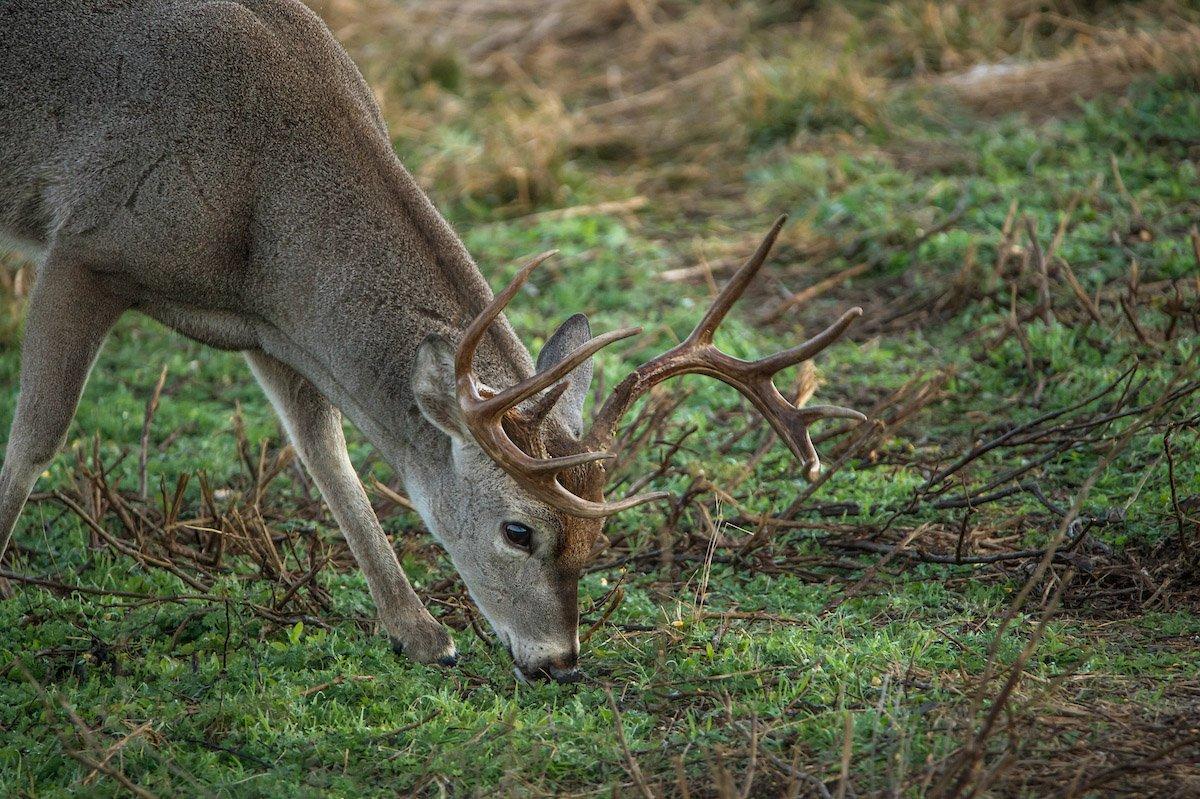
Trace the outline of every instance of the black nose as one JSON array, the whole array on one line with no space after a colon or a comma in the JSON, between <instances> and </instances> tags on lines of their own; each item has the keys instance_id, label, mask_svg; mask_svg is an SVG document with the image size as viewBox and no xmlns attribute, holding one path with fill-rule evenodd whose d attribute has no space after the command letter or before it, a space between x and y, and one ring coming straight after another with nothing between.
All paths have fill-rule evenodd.
<instances>
[{"instance_id":1,"label":"black nose","mask_svg":"<svg viewBox=\"0 0 1200 799\"><path fill-rule=\"evenodd\" d=\"M578 650L573 650L559 657L545 660L528 669L521 668L522 673L529 678L551 679L562 684L576 683L584 679L584 673L577 667L578 657Z\"/></svg>"},{"instance_id":2,"label":"black nose","mask_svg":"<svg viewBox=\"0 0 1200 799\"><path fill-rule=\"evenodd\" d=\"M570 684L579 682L584 679L584 674L580 668L574 666L568 669L556 669L552 667L548 670L551 677L557 682L561 684Z\"/></svg>"}]
</instances>

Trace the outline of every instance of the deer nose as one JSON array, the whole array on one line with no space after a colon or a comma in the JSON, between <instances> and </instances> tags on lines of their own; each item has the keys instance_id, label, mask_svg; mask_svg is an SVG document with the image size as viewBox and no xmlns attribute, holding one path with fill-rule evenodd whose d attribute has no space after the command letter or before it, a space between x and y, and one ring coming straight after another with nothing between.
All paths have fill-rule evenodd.
<instances>
[{"instance_id":1,"label":"deer nose","mask_svg":"<svg viewBox=\"0 0 1200 799\"><path fill-rule=\"evenodd\" d=\"M578 682L583 679L583 673L578 667L578 648L572 647L569 651L558 657L552 659L544 666L544 670L557 682L566 684Z\"/></svg>"},{"instance_id":2,"label":"deer nose","mask_svg":"<svg viewBox=\"0 0 1200 799\"><path fill-rule=\"evenodd\" d=\"M570 684L579 682L584 679L584 673L577 667L573 667L564 670L556 669L552 667L549 671L550 676L557 682L561 684Z\"/></svg>"},{"instance_id":3,"label":"deer nose","mask_svg":"<svg viewBox=\"0 0 1200 799\"><path fill-rule=\"evenodd\" d=\"M578 650L574 649L555 658L548 658L530 667L520 667L520 671L527 679L548 678L563 684L575 683L581 681L585 675L577 666L578 656Z\"/></svg>"}]
</instances>

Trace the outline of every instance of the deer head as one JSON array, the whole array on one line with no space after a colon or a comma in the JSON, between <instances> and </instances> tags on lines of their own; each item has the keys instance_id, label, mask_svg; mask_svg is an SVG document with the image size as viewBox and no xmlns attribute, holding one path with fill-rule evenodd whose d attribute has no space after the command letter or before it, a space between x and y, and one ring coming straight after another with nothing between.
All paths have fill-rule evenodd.
<instances>
[{"instance_id":1,"label":"deer head","mask_svg":"<svg viewBox=\"0 0 1200 799\"><path fill-rule=\"evenodd\" d=\"M677 346L641 365L620 382L595 414L590 432L583 432L583 406L591 377L593 356L604 347L640 332L640 327L591 336L586 318L577 314L559 328L540 355L535 375L503 389L480 382L471 364L481 339L548 253L531 260L470 324L456 347L440 335L427 337L418 350L413 389L423 415L452 439L454 474L443 478L455 484L413 491L415 502L449 552L475 600L524 674L578 680L577 585L607 516L669 495L659 492L606 501L604 493L611 446L620 423L633 404L656 384L685 373L705 374L733 386L755 406L799 460L808 480L819 474L820 462L807 429L814 421L827 418L866 419L855 410L833 406L796 407L779 393L771 378L781 370L812 358L840 337L862 310L854 307L816 336L788 350L751 363L729 356L712 344L717 328L765 262L785 219L780 217L754 253L726 285L690 335Z\"/></svg>"}]
</instances>

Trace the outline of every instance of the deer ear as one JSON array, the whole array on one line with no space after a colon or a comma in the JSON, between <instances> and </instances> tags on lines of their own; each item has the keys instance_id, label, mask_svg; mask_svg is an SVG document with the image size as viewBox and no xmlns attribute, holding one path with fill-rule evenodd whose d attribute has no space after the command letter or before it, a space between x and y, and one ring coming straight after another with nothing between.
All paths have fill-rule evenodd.
<instances>
[{"instance_id":1,"label":"deer ear","mask_svg":"<svg viewBox=\"0 0 1200 799\"><path fill-rule=\"evenodd\" d=\"M541 372L560 362L573 351L591 339L590 325L585 314L576 314L568 319L559 327L542 348L537 361L537 371ZM583 432L583 410L593 373L592 361L590 357L567 375L570 383L566 392L556 405L556 411L572 433L578 438Z\"/></svg>"},{"instance_id":2,"label":"deer ear","mask_svg":"<svg viewBox=\"0 0 1200 799\"><path fill-rule=\"evenodd\" d=\"M455 350L451 343L441 335L431 333L420 344L417 351L411 381L412 390L419 409L424 417L432 424L454 439L464 439L468 434L456 393L454 368Z\"/></svg>"}]
</instances>

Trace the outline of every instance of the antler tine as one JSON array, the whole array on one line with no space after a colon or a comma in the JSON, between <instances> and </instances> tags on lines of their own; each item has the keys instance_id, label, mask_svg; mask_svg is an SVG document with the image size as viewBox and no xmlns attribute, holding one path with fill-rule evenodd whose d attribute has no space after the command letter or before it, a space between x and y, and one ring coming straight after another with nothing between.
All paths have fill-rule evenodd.
<instances>
[{"instance_id":1,"label":"antler tine","mask_svg":"<svg viewBox=\"0 0 1200 799\"><path fill-rule=\"evenodd\" d=\"M841 406L829 405L819 405L817 406L807 406L797 409L798 413L811 420L840 418L849 419L861 422L867 420L866 416L859 411Z\"/></svg>"},{"instance_id":2,"label":"antler tine","mask_svg":"<svg viewBox=\"0 0 1200 799\"><path fill-rule=\"evenodd\" d=\"M549 494L538 496L548 503L574 516L585 518L603 518L646 503L669 498L670 492L652 492L638 495L611 502L593 502L582 498L570 492L554 478Z\"/></svg>"},{"instance_id":3,"label":"antler tine","mask_svg":"<svg viewBox=\"0 0 1200 799\"><path fill-rule=\"evenodd\" d=\"M468 427L480 447L520 484L541 500L570 514L586 518L600 518L668 495L661 493L644 494L609 503L592 501L572 493L559 482L558 474L567 469L614 458L609 452L586 449L575 454L544 458L532 456L521 449L504 430L505 413L542 390L549 389L521 418L523 424L539 425L568 388L570 382L562 379L589 357L607 345L640 332L640 327L618 330L595 337L577 348L554 366L494 395L483 396L473 371L473 358L482 337L535 269L555 252L550 251L535 258L519 270L510 283L475 318L466 329L455 355L455 372L459 403Z\"/></svg>"},{"instance_id":4,"label":"antler tine","mask_svg":"<svg viewBox=\"0 0 1200 799\"><path fill-rule=\"evenodd\" d=\"M821 463L819 454L816 449L806 426L802 431L798 454L805 469L805 477L810 481L814 481L820 476ZM793 447L793 453L797 448Z\"/></svg>"},{"instance_id":5,"label":"antler tine","mask_svg":"<svg viewBox=\"0 0 1200 799\"><path fill-rule=\"evenodd\" d=\"M612 453L587 451L570 455L546 458L538 458L527 454L514 443L501 428L500 421L486 425L487 434L483 436L476 435L482 447L519 481L529 480L536 476L552 476L566 469L602 460L610 460L615 457Z\"/></svg>"},{"instance_id":6,"label":"antler tine","mask_svg":"<svg viewBox=\"0 0 1200 799\"><path fill-rule=\"evenodd\" d=\"M863 314L862 307L853 307L842 314L840 318L821 332L801 344L755 362L756 369L766 375L773 375L784 369L814 357L838 339L853 322Z\"/></svg>"},{"instance_id":7,"label":"antler tine","mask_svg":"<svg viewBox=\"0 0 1200 799\"><path fill-rule=\"evenodd\" d=\"M751 400L771 426L805 468L807 478L811 480L819 476L820 460L810 436L808 425L820 419L833 418L845 418L860 421L866 421L865 415L851 409L827 405L798 408L786 400L771 383L769 378L762 378L760 383L747 385L748 391L735 381L722 377L724 381L736 387Z\"/></svg>"},{"instance_id":8,"label":"antler tine","mask_svg":"<svg viewBox=\"0 0 1200 799\"><path fill-rule=\"evenodd\" d=\"M563 378L579 365L601 349L617 341L641 333L641 327L633 327L610 332L595 337L581 345L552 367L516 384L481 402L479 408L481 412L491 415L497 415L517 405Z\"/></svg>"},{"instance_id":9,"label":"antler tine","mask_svg":"<svg viewBox=\"0 0 1200 799\"><path fill-rule=\"evenodd\" d=\"M558 252L551 250L537 256L519 270L507 287L487 306L477 315L464 332L463 337L456 352L455 365L456 379L461 382L471 374L473 358L479 343L486 331L528 279L533 270ZM478 396L473 384L471 390L472 395Z\"/></svg>"},{"instance_id":10,"label":"antler tine","mask_svg":"<svg viewBox=\"0 0 1200 799\"><path fill-rule=\"evenodd\" d=\"M787 218L787 214L779 216L754 253L738 270L721 291L708 310L689 336L687 340L710 344L717 328L764 264Z\"/></svg>"},{"instance_id":11,"label":"antler tine","mask_svg":"<svg viewBox=\"0 0 1200 799\"><path fill-rule=\"evenodd\" d=\"M523 415L527 422L535 427L540 426L549 415L559 400L570 386L570 380L564 380L545 392L543 396Z\"/></svg>"},{"instance_id":12,"label":"antler tine","mask_svg":"<svg viewBox=\"0 0 1200 799\"><path fill-rule=\"evenodd\" d=\"M779 217L755 252L726 285L693 331L681 344L643 364L618 384L595 416L593 427L587 438L588 449L599 450L606 448L615 436L617 425L635 401L658 383L682 374L697 373L716 378L734 387L751 402L805 467L807 476L811 479L819 473L819 459L807 428L810 423L822 418L846 418L864 420L864 416L856 411L835 406L798 407L782 396L771 380L781 370L813 357L838 339L863 311L853 307L826 329L801 344L757 361L744 361L720 352L713 343L714 332L765 262L786 218Z\"/></svg>"},{"instance_id":13,"label":"antler tine","mask_svg":"<svg viewBox=\"0 0 1200 799\"><path fill-rule=\"evenodd\" d=\"M549 388L533 407L521 415L523 423L540 424L569 386L564 377L605 346L640 332L640 327L618 330L592 338L550 368L493 395L483 397L472 371L473 354L487 329L528 278L529 274L552 253L541 254L520 270L509 285L470 323L456 354L455 365L460 402L468 427L482 448L519 483L539 499L571 515L597 519L669 495L661 492L630 497L614 502L593 502L565 488L558 478L562 470L615 457L606 451L614 436L617 424L639 397L664 380L687 373L705 374L727 383L746 396L805 467L807 478L816 479L821 464L807 427L811 422L826 418L866 419L860 412L837 406L798 407L781 395L771 379L778 371L815 356L839 338L863 310L852 307L830 326L803 343L757 361L743 361L719 351L712 342L716 330L763 265L787 217L781 215L755 251L724 288L689 336L679 345L641 365L619 383L595 415L593 425L578 454L545 458L534 457L517 446L504 429L505 414L527 399Z\"/></svg>"}]
</instances>

